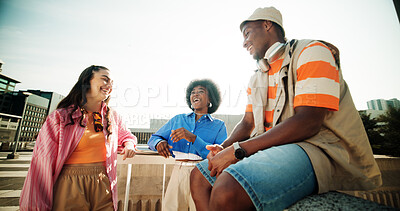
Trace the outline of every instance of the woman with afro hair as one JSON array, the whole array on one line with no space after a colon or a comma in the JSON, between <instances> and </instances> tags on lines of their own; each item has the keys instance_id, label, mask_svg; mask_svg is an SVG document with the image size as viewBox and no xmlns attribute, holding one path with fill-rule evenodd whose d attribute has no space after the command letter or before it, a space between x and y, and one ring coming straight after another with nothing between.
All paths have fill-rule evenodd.
<instances>
[{"instance_id":1,"label":"woman with afro hair","mask_svg":"<svg viewBox=\"0 0 400 211\"><path fill-rule=\"evenodd\" d=\"M209 152L206 148L206 145L221 144L227 137L226 127L224 122L211 116L218 108L221 102L221 95L218 86L212 81L207 78L202 80L194 80L190 82L186 90L186 100L188 107L193 111L189 113L177 115L170 120L154 134L151 137L148 142L150 149L156 151L165 158L171 156L175 158L175 165L168 185L163 203L163 210L191 210L195 210L195 206L190 191L190 172L198 162L206 158Z\"/></svg>"}]
</instances>

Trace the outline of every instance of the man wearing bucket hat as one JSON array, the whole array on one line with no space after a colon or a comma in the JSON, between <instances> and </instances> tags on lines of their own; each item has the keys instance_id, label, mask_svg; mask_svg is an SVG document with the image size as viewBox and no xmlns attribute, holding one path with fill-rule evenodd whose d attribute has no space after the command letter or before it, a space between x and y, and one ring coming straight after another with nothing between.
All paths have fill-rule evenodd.
<instances>
[{"instance_id":1,"label":"man wearing bucket hat","mask_svg":"<svg viewBox=\"0 0 400 211\"><path fill-rule=\"evenodd\" d=\"M245 114L227 140L221 145L206 146L211 151L206 160L197 164L191 175L191 191L197 210L282 210L306 196L315 193L321 193L333 190L364 190L376 188L382 184L380 171L375 161L361 120L352 100L348 87L342 76L340 66L338 49L330 43L314 40L293 40L286 42L281 13L273 7L259 8L248 18L239 25L244 37L243 47L247 49L256 61L259 68L250 79L248 90L248 103Z\"/></svg>"}]
</instances>

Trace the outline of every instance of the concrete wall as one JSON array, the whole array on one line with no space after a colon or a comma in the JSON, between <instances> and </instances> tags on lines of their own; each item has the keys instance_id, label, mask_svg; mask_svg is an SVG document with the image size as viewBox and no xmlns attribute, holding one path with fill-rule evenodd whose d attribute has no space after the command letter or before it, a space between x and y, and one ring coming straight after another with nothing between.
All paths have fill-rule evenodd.
<instances>
[{"instance_id":1,"label":"concrete wall","mask_svg":"<svg viewBox=\"0 0 400 211\"><path fill-rule=\"evenodd\" d=\"M129 201L129 210L161 210L162 187L163 177L163 165L155 164L137 164L132 166L132 171L130 188ZM127 165L118 165L118 199L122 202L124 202L125 195L126 179ZM171 173L172 173L173 165L166 165L166 184L165 189L166 189ZM119 210L123 210L121 206L120 205Z\"/></svg>"},{"instance_id":2,"label":"concrete wall","mask_svg":"<svg viewBox=\"0 0 400 211\"><path fill-rule=\"evenodd\" d=\"M386 205L400 209L400 157L390 157L382 155L375 155L375 158L382 174L383 183L382 186L374 190L368 191L348 191L344 193L347 193L368 200L374 201L378 203Z\"/></svg>"},{"instance_id":3,"label":"concrete wall","mask_svg":"<svg viewBox=\"0 0 400 211\"><path fill-rule=\"evenodd\" d=\"M161 206L163 173L163 165L157 164L133 164L132 169L130 191L128 210L161 210ZM398 208L400 208L400 162L400 158L392 158L390 157L377 155L375 157L381 171L383 179L383 186L372 191L347 191L346 193L382 204ZM118 165L118 195L120 202L119 210L123 210L123 203L125 196L125 192L127 169L127 165ZM173 166L171 163L166 166L166 188L171 174Z\"/></svg>"}]
</instances>

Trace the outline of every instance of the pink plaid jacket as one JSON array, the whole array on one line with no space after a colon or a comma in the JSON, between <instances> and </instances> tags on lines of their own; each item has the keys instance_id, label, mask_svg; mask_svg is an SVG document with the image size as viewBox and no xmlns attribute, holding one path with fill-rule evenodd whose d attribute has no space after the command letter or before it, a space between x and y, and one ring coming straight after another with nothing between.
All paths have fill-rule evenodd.
<instances>
[{"instance_id":1,"label":"pink plaid jacket","mask_svg":"<svg viewBox=\"0 0 400 211\"><path fill-rule=\"evenodd\" d=\"M70 121L69 113L73 108L68 109L58 109L51 113L47 118L39 133L33 152L31 163L20 197L20 211L31 210L51 210L53 199L53 187L58 177L65 162L77 146L84 133L84 128L79 125L79 121L81 117L81 113L79 109L73 113L72 117L76 124L66 126ZM136 137L124 126L121 118L114 110L110 110L111 113L110 118L112 134L110 136L109 141L105 141L107 153L106 164L106 170L111 184L112 196L114 207L116 211L118 202L117 195L117 154L118 146L124 146L124 142L132 142L136 147L137 141ZM102 114L103 125L106 125L105 115L106 113L106 105L103 103L101 114ZM104 127L103 133L106 137L106 127ZM84 119L84 125L88 119Z\"/></svg>"}]
</instances>

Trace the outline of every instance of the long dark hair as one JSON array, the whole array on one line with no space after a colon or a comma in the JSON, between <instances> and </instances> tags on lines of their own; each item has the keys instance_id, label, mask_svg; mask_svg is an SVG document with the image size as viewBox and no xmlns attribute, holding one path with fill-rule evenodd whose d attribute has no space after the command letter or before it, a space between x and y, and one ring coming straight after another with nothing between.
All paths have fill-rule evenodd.
<instances>
[{"instance_id":1,"label":"long dark hair","mask_svg":"<svg viewBox=\"0 0 400 211\"><path fill-rule=\"evenodd\" d=\"M69 93L62 101L58 104L57 109L63 108L67 109L72 106L72 110L69 114L70 122L66 125L72 125L76 123L73 120L72 115L78 108L82 114L81 118L79 122L81 127L85 127L83 124L84 115L87 113L82 107L87 103L86 93L90 90L90 82L93 77L93 73L101 70L105 70L109 71L109 69L105 67L92 65L84 70L80 75L78 80ZM110 97L110 95L105 101L107 108L106 116L107 124L106 131L107 129L108 134L111 134L111 125L109 116L110 110L108 104Z\"/></svg>"}]
</instances>

